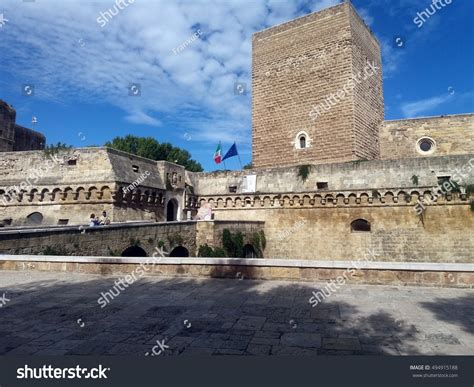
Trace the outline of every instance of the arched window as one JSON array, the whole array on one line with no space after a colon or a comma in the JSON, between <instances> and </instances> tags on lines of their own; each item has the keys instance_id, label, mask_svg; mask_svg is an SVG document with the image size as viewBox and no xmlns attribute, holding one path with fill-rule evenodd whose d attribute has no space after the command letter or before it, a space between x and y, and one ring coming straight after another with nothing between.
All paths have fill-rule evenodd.
<instances>
[{"instance_id":1,"label":"arched window","mask_svg":"<svg viewBox=\"0 0 474 387\"><path fill-rule=\"evenodd\" d=\"M299 139L300 143L300 149L302 149L306 148L306 136L302 135L301 135Z\"/></svg>"},{"instance_id":2,"label":"arched window","mask_svg":"<svg viewBox=\"0 0 474 387\"><path fill-rule=\"evenodd\" d=\"M299 131L296 135L292 143L294 145L295 149L303 149L310 148L311 146L311 140L307 132L303 131Z\"/></svg>"},{"instance_id":3,"label":"arched window","mask_svg":"<svg viewBox=\"0 0 474 387\"><path fill-rule=\"evenodd\" d=\"M26 224L29 225L41 225L43 221L43 216L42 214L38 212L34 212L27 216L26 220Z\"/></svg>"},{"instance_id":4,"label":"arched window","mask_svg":"<svg viewBox=\"0 0 474 387\"><path fill-rule=\"evenodd\" d=\"M369 222L367 220L363 219L356 219L358 220L354 220L351 224L351 232L370 232L371 230L371 226Z\"/></svg>"}]
</instances>

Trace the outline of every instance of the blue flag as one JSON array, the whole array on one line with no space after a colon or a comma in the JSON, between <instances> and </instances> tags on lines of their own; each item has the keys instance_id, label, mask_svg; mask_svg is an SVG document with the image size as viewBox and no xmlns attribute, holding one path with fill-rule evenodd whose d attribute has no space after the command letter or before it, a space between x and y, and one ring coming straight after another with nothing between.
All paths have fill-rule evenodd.
<instances>
[{"instance_id":1,"label":"blue flag","mask_svg":"<svg viewBox=\"0 0 474 387\"><path fill-rule=\"evenodd\" d=\"M238 153L235 142L234 143L231 147L227 152L223 158L222 161L224 161L224 160L238 155Z\"/></svg>"}]
</instances>

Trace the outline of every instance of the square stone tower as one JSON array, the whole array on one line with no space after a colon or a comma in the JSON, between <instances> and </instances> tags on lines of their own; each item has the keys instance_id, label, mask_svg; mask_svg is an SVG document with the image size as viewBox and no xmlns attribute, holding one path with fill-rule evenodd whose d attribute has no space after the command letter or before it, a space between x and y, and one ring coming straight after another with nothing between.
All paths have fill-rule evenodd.
<instances>
[{"instance_id":1,"label":"square stone tower","mask_svg":"<svg viewBox=\"0 0 474 387\"><path fill-rule=\"evenodd\" d=\"M384 118L381 59L381 52L379 43L349 2L341 4L270 28L254 34L252 74L253 92L253 167L284 166L341 162L363 159L379 159L379 131Z\"/></svg>"}]
</instances>

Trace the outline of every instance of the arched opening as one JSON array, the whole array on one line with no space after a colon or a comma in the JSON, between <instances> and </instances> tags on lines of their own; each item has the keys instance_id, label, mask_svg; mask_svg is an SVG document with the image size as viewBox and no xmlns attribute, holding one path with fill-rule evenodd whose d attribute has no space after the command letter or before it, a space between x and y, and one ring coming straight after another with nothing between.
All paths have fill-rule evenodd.
<instances>
[{"instance_id":1,"label":"arched opening","mask_svg":"<svg viewBox=\"0 0 474 387\"><path fill-rule=\"evenodd\" d=\"M186 248L182 246L177 246L179 247L175 247L169 254L169 257L189 257L189 252Z\"/></svg>"},{"instance_id":2,"label":"arched opening","mask_svg":"<svg viewBox=\"0 0 474 387\"><path fill-rule=\"evenodd\" d=\"M178 204L176 200L174 199L172 199L168 201L167 208L167 221L177 221L178 209Z\"/></svg>"},{"instance_id":3,"label":"arched opening","mask_svg":"<svg viewBox=\"0 0 474 387\"><path fill-rule=\"evenodd\" d=\"M299 139L300 143L300 149L302 149L306 148L306 138L303 134Z\"/></svg>"},{"instance_id":4,"label":"arched opening","mask_svg":"<svg viewBox=\"0 0 474 387\"><path fill-rule=\"evenodd\" d=\"M121 256L126 257L147 257L147 253L141 247L137 246L130 246L122 252Z\"/></svg>"},{"instance_id":5,"label":"arched opening","mask_svg":"<svg viewBox=\"0 0 474 387\"><path fill-rule=\"evenodd\" d=\"M26 224L29 225L41 225L43 221L43 216L42 214L38 212L33 212L35 213L32 213L26 217Z\"/></svg>"},{"instance_id":6,"label":"arched opening","mask_svg":"<svg viewBox=\"0 0 474 387\"><path fill-rule=\"evenodd\" d=\"M243 254L244 258L258 258L258 254L256 252L254 248L251 244L246 244L243 249Z\"/></svg>"},{"instance_id":7,"label":"arched opening","mask_svg":"<svg viewBox=\"0 0 474 387\"><path fill-rule=\"evenodd\" d=\"M356 219L358 220L354 220L351 224L351 232L370 232L371 230L371 226L369 222L367 220L363 219Z\"/></svg>"}]
</instances>

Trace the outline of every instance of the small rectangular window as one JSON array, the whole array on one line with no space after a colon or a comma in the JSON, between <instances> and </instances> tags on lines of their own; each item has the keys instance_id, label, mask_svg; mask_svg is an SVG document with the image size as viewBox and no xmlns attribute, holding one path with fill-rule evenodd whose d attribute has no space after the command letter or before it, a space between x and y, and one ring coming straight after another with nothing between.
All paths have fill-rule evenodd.
<instances>
[{"instance_id":1,"label":"small rectangular window","mask_svg":"<svg viewBox=\"0 0 474 387\"><path fill-rule=\"evenodd\" d=\"M67 161L68 166L76 166L77 164L77 160L73 159Z\"/></svg>"},{"instance_id":2,"label":"small rectangular window","mask_svg":"<svg viewBox=\"0 0 474 387\"><path fill-rule=\"evenodd\" d=\"M135 165L134 166L133 164L132 169L134 172L138 172L139 170L139 166Z\"/></svg>"},{"instance_id":3,"label":"small rectangular window","mask_svg":"<svg viewBox=\"0 0 474 387\"><path fill-rule=\"evenodd\" d=\"M59 219L57 224L60 225L67 225L69 221L69 219Z\"/></svg>"},{"instance_id":4,"label":"small rectangular window","mask_svg":"<svg viewBox=\"0 0 474 387\"><path fill-rule=\"evenodd\" d=\"M237 191L237 187L236 185L232 185L228 187L230 193L236 193Z\"/></svg>"},{"instance_id":5,"label":"small rectangular window","mask_svg":"<svg viewBox=\"0 0 474 387\"><path fill-rule=\"evenodd\" d=\"M12 224L12 218L7 218L3 219L3 226L8 226Z\"/></svg>"},{"instance_id":6,"label":"small rectangular window","mask_svg":"<svg viewBox=\"0 0 474 387\"><path fill-rule=\"evenodd\" d=\"M443 185L443 183L451 181L450 180L451 176L438 176L437 178L437 182L439 186Z\"/></svg>"},{"instance_id":7,"label":"small rectangular window","mask_svg":"<svg viewBox=\"0 0 474 387\"><path fill-rule=\"evenodd\" d=\"M317 185L317 189L320 190L324 190L328 189L328 182L317 182L316 185Z\"/></svg>"}]
</instances>

